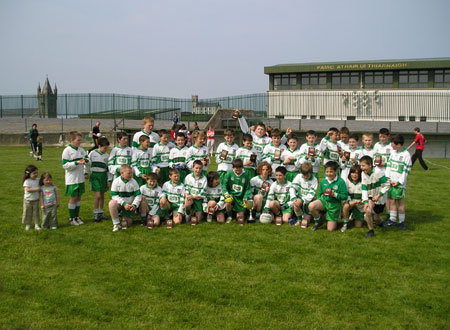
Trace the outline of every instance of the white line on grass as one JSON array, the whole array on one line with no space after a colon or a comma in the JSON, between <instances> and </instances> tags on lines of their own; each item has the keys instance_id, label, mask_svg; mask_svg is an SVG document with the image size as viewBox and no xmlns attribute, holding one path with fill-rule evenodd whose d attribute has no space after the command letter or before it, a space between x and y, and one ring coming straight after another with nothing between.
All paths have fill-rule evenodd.
<instances>
[{"instance_id":1,"label":"white line on grass","mask_svg":"<svg viewBox=\"0 0 450 330\"><path fill-rule=\"evenodd\" d=\"M443 165L437 164L430 161L426 159L424 159L426 162L435 166L440 166L445 168L449 170L450 170L450 168Z\"/></svg>"}]
</instances>

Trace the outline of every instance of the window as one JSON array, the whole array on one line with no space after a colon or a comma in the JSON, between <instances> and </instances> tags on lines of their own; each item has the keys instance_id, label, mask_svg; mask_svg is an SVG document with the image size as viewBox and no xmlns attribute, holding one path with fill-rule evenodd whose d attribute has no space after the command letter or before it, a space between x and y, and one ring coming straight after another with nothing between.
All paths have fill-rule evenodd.
<instances>
[{"instance_id":1,"label":"window","mask_svg":"<svg viewBox=\"0 0 450 330\"><path fill-rule=\"evenodd\" d=\"M375 88L373 89L384 88L392 88L394 87L393 76L393 71L378 71L374 72L364 72L364 83L363 87L368 89Z\"/></svg>"},{"instance_id":2,"label":"window","mask_svg":"<svg viewBox=\"0 0 450 330\"><path fill-rule=\"evenodd\" d=\"M450 69L446 69L444 70L435 70L434 81L434 87L437 88L450 88Z\"/></svg>"},{"instance_id":3,"label":"window","mask_svg":"<svg viewBox=\"0 0 450 330\"><path fill-rule=\"evenodd\" d=\"M304 73L302 74L301 75L301 81L302 87L300 87L304 90L315 89L326 89L327 87L327 74L325 73Z\"/></svg>"},{"instance_id":4,"label":"window","mask_svg":"<svg viewBox=\"0 0 450 330\"><path fill-rule=\"evenodd\" d=\"M359 72L339 72L337 73L332 73L332 89L359 89L360 87L360 76Z\"/></svg>"},{"instance_id":5,"label":"window","mask_svg":"<svg viewBox=\"0 0 450 330\"><path fill-rule=\"evenodd\" d=\"M411 70L407 71L399 71L399 88L427 88L428 86L428 70Z\"/></svg>"},{"instance_id":6,"label":"window","mask_svg":"<svg viewBox=\"0 0 450 330\"><path fill-rule=\"evenodd\" d=\"M278 75L274 75L274 90L289 90L296 89L297 78L297 74L276 74Z\"/></svg>"}]
</instances>

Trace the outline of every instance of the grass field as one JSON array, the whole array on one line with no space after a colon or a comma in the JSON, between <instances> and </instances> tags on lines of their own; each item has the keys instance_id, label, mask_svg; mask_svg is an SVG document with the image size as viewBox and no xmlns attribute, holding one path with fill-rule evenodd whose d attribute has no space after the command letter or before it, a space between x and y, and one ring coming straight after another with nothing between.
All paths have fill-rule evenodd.
<instances>
[{"instance_id":1,"label":"grass field","mask_svg":"<svg viewBox=\"0 0 450 330\"><path fill-rule=\"evenodd\" d=\"M81 329L104 328L125 329L148 328L211 328L287 329L294 328L401 328L438 329L449 328L450 295L450 216L448 212L450 191L450 160L433 159L430 172L425 172L416 164L408 180L407 196L406 231L376 229L376 236L369 240L364 238L367 229L352 229L345 233L322 230L314 232L296 227L255 224L242 227L232 224L203 223L195 227L181 225L173 229L157 228L151 231L139 226L113 234L111 221L92 223L93 195L89 192L83 196L81 215L87 224L71 228L67 223L67 198L63 196L59 216L60 229L24 232L21 222L23 169L30 163L35 163L41 172L50 171L58 187L64 191L63 169L60 164L61 148L44 148L44 161L39 163L31 159L26 147L0 147L2 202L0 206L0 329Z\"/></svg>"}]
</instances>

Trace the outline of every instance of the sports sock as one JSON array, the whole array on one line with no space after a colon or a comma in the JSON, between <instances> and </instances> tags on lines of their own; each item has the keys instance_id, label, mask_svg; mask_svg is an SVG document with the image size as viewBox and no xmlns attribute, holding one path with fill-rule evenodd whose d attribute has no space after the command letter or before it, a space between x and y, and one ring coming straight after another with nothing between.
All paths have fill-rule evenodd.
<instances>
[{"instance_id":1,"label":"sports sock","mask_svg":"<svg viewBox=\"0 0 450 330\"><path fill-rule=\"evenodd\" d=\"M346 219L343 219L345 225L347 225L349 223L349 219L348 218L344 218Z\"/></svg>"},{"instance_id":2,"label":"sports sock","mask_svg":"<svg viewBox=\"0 0 450 330\"><path fill-rule=\"evenodd\" d=\"M70 203L69 202L68 207L69 218L75 218L76 216L75 210L76 208L76 204L72 204Z\"/></svg>"},{"instance_id":3,"label":"sports sock","mask_svg":"<svg viewBox=\"0 0 450 330\"><path fill-rule=\"evenodd\" d=\"M300 218L302 214L302 212L300 211L298 212L294 210L294 212L297 218Z\"/></svg>"},{"instance_id":4,"label":"sports sock","mask_svg":"<svg viewBox=\"0 0 450 330\"><path fill-rule=\"evenodd\" d=\"M394 222L396 222L397 218L397 211L392 211L391 209L390 214L390 220Z\"/></svg>"},{"instance_id":5,"label":"sports sock","mask_svg":"<svg viewBox=\"0 0 450 330\"><path fill-rule=\"evenodd\" d=\"M399 223L403 223L405 219L405 214L399 213Z\"/></svg>"},{"instance_id":6,"label":"sports sock","mask_svg":"<svg viewBox=\"0 0 450 330\"><path fill-rule=\"evenodd\" d=\"M318 218L314 218L314 221L317 225L320 221L320 215Z\"/></svg>"},{"instance_id":7,"label":"sports sock","mask_svg":"<svg viewBox=\"0 0 450 330\"><path fill-rule=\"evenodd\" d=\"M81 202L79 200L76 204L75 213L76 214L75 217L79 217L80 211Z\"/></svg>"}]
</instances>

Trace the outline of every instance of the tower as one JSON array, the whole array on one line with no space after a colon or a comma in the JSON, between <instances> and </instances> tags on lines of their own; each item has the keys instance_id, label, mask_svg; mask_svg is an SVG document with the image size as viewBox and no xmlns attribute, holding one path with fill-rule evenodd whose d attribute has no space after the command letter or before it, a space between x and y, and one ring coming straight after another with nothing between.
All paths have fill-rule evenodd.
<instances>
[{"instance_id":1,"label":"tower","mask_svg":"<svg viewBox=\"0 0 450 330\"><path fill-rule=\"evenodd\" d=\"M54 90L52 90L47 76L42 91L39 83L37 91L38 100L39 104L39 116L42 118L57 118L57 88L55 83Z\"/></svg>"}]
</instances>

